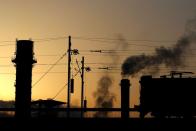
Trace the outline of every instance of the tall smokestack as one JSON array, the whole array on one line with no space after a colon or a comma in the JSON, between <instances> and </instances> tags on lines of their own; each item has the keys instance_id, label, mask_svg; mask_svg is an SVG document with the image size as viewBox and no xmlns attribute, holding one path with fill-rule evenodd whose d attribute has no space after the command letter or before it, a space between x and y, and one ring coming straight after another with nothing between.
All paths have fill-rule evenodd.
<instances>
[{"instance_id":1,"label":"tall smokestack","mask_svg":"<svg viewBox=\"0 0 196 131\"><path fill-rule=\"evenodd\" d=\"M17 118L30 118L31 114L31 109L30 111L31 105L31 91L32 73L32 68L34 63L36 63L36 61L34 58L33 45L33 41L29 40L18 40L16 44L16 51L15 53L16 55L12 62L15 63L16 69L16 81L15 88L16 86L15 99L15 109L16 107L15 116Z\"/></svg>"},{"instance_id":2,"label":"tall smokestack","mask_svg":"<svg viewBox=\"0 0 196 131\"><path fill-rule=\"evenodd\" d=\"M130 81L127 79L122 79L121 82L121 118L127 118L125 119L129 118L129 99L130 97L129 96L130 92L129 94L130 86Z\"/></svg>"}]
</instances>

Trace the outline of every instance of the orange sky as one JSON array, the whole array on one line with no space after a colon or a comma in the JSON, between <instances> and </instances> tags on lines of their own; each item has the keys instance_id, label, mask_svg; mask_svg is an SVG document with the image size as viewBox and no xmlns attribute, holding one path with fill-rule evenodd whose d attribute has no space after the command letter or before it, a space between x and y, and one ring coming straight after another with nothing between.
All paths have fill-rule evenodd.
<instances>
[{"instance_id":1,"label":"orange sky","mask_svg":"<svg viewBox=\"0 0 196 131\"><path fill-rule=\"evenodd\" d=\"M76 59L81 60L81 56L84 55L86 63L112 63L110 56L87 52L82 52L83 50L100 49L105 49L107 50L114 49L120 42L108 43L76 39L76 37L89 38L112 38L117 39L119 34L123 36L127 41L132 40L172 40L176 41L183 34L186 21L194 17L196 9L195 10L196 0L139 0L68 0L17 0L17 2L12 0L2 0L0 3L0 28L1 26L0 37L1 44L7 46L0 46L0 99L6 100L10 100L14 99L14 94L15 90L14 86L15 76L15 69L11 61L11 59L15 51L15 42L16 38L21 39L30 39L35 40L35 56L38 62L33 69L33 83L37 81L42 74L51 66L41 65L38 64L53 64L61 55L67 51L68 39L63 39L40 42L36 39L40 39L72 36L72 40L73 48L79 49L81 55L74 56L74 63ZM67 83L67 73L48 73L32 90L32 99L45 99L53 97L65 83ZM89 106L94 106L93 92L97 89L97 82L102 75L103 70L98 70L95 68L105 66L103 65L99 65L85 64L88 66L92 67L92 72L86 73L85 80L86 96L89 101ZM121 58L116 66L120 69L120 63L129 55L134 55L144 53L152 53L154 48L145 48L141 46L136 46L132 45L126 49L131 51L123 55L124 52L120 53ZM114 81L112 90L117 96L115 107L119 107L119 96L120 92L119 83L121 79L120 70L115 70L111 75ZM131 105L138 103L138 95L139 91L138 78L136 77L131 80L132 84L131 97ZM80 104L80 78L78 74L75 85L76 92L72 96L72 103L76 104ZM67 72L67 64L55 66L51 72ZM66 87L61 94L55 99L59 100L66 101L67 96ZM169 46L175 43L150 43L138 42L134 44L141 44L164 45ZM67 63L67 55L65 58L59 62L61 63ZM11 41L5 43L2 41ZM41 56L43 55L51 55L49 56ZM77 67L75 63L73 67Z\"/></svg>"}]
</instances>

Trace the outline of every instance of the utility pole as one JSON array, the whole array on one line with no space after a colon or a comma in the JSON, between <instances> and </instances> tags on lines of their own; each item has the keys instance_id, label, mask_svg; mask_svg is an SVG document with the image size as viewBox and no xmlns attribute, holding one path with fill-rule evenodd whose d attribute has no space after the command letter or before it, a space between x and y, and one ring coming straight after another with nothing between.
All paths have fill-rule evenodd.
<instances>
[{"instance_id":1,"label":"utility pole","mask_svg":"<svg viewBox=\"0 0 196 131\"><path fill-rule=\"evenodd\" d=\"M82 68L81 79L81 116L83 119L83 114L84 110L83 112L84 106L84 55L82 58L81 64L82 62L82 66L81 70Z\"/></svg>"},{"instance_id":2,"label":"utility pole","mask_svg":"<svg viewBox=\"0 0 196 131\"><path fill-rule=\"evenodd\" d=\"M71 70L71 36L69 36L68 45L69 43L68 52L68 83L67 98L67 117L71 116L70 115L70 109L69 111L70 107L70 98L71 100L70 95L70 84Z\"/></svg>"}]
</instances>

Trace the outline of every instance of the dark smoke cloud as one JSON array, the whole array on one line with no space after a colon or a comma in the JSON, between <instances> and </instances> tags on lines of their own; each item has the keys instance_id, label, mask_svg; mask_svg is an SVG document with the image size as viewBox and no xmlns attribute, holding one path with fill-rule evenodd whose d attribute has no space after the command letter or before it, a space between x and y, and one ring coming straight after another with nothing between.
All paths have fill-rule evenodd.
<instances>
[{"instance_id":1,"label":"dark smoke cloud","mask_svg":"<svg viewBox=\"0 0 196 131\"><path fill-rule=\"evenodd\" d=\"M96 101L96 107L99 108L112 108L114 104L115 96L116 95L110 92L112 91L110 91L113 86L112 85L113 83L112 76L107 73L107 71L105 71L103 76L99 79L98 83L98 87L94 94ZM110 59L111 57L112 63L106 66L111 67L117 65L118 61L119 63L120 57L118 56L118 52L114 51L117 49L122 49L122 50L127 48L128 44L125 40L120 34L118 37L118 41L115 46L112 52L108 52L110 55ZM94 115L94 117L106 117L108 116L108 112L96 112Z\"/></svg>"},{"instance_id":2,"label":"dark smoke cloud","mask_svg":"<svg viewBox=\"0 0 196 131\"><path fill-rule=\"evenodd\" d=\"M110 92L110 90L112 87L112 80L110 76L106 75L105 75L102 77L101 78L98 83L98 87L96 93L95 91L94 95L96 99L96 107L99 108L111 108L113 107L113 103L115 96L114 94ZM96 112L94 115L94 117L106 117L108 116L108 112Z\"/></svg>"},{"instance_id":3,"label":"dark smoke cloud","mask_svg":"<svg viewBox=\"0 0 196 131\"><path fill-rule=\"evenodd\" d=\"M163 64L164 65L167 67L173 68L177 68L185 65L184 64L185 57L183 57L184 55L189 53L188 48L195 42L196 38L196 19L192 19L194 20L191 20L187 23L185 33L183 37L177 41L177 42L173 47L169 48L163 47L164 46L155 49L155 51L154 55L145 55L145 54L133 56L128 57L123 63L121 68L122 70L122 75L125 76L133 76L139 72L145 69L150 69L152 66L155 74L156 73L159 71L159 66Z\"/></svg>"}]
</instances>

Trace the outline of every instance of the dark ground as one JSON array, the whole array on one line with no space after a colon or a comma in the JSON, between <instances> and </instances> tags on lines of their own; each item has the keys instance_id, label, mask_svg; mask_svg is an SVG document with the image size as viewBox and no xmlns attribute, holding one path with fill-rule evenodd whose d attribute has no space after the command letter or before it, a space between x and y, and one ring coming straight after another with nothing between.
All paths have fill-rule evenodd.
<instances>
[{"instance_id":1,"label":"dark ground","mask_svg":"<svg viewBox=\"0 0 196 131\"><path fill-rule=\"evenodd\" d=\"M17 120L13 118L0 118L0 130L23 130L21 129L28 130L36 130L34 131L41 130L46 130L59 131L63 130L67 131L78 130L84 131L85 130L102 130L100 131L106 130L110 131L111 130L123 130L121 131L127 130L131 130L129 131L135 130L139 131L140 130L163 130L170 130L172 129L176 131L178 129L191 130L195 130L196 128L196 119L154 119L150 118L141 120L142 119L133 118L125 120L117 118L108 119L104 119L98 118L100 119L90 118L82 119L74 118L68 119L60 118L62 119L53 118L55 119L50 118L46 119L47 118L41 119L36 118L29 120Z\"/></svg>"}]
</instances>

